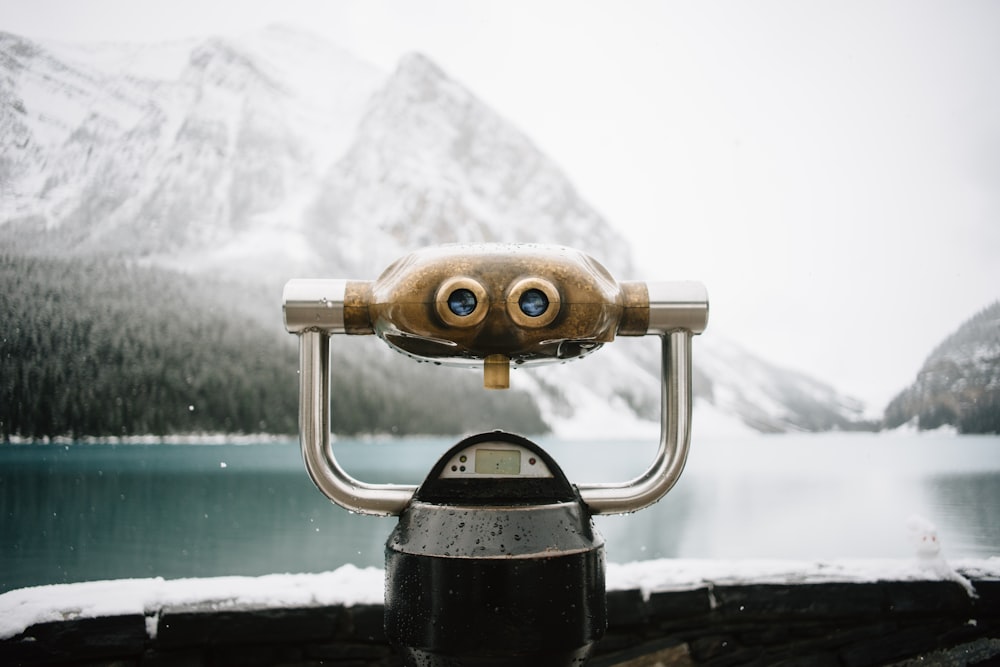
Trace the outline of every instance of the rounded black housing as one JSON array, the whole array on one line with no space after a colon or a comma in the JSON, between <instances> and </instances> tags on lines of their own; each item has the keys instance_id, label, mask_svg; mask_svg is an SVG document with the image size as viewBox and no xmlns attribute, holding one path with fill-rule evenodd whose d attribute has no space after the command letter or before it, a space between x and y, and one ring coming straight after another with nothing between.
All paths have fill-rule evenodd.
<instances>
[{"instance_id":1,"label":"rounded black housing","mask_svg":"<svg viewBox=\"0 0 1000 667\"><path fill-rule=\"evenodd\" d=\"M390 642L399 648L408 666L433 667L521 665L544 667L582 665L606 629L604 541L593 525L590 513L553 459L536 444L513 434L494 432L465 438L440 459L402 514L386 545L385 631ZM552 475L533 477L515 475L449 476L449 465L472 446L513 445L542 462Z\"/></svg>"}]
</instances>

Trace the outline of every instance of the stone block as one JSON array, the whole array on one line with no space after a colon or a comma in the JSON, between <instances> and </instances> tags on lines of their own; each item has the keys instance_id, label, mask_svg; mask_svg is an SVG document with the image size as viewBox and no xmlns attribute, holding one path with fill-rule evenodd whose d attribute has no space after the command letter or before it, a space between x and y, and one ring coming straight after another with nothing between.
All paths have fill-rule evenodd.
<instances>
[{"instance_id":1,"label":"stone block","mask_svg":"<svg viewBox=\"0 0 1000 667\"><path fill-rule=\"evenodd\" d=\"M979 597L973 600L972 604L978 617L1000 617L1000 580L982 580L974 582L975 589Z\"/></svg>"},{"instance_id":2,"label":"stone block","mask_svg":"<svg viewBox=\"0 0 1000 667\"><path fill-rule=\"evenodd\" d=\"M882 585L887 595L887 610L894 614L937 616L944 614L969 617L973 614L973 602L961 585L951 581L909 581L907 582L887 582Z\"/></svg>"},{"instance_id":3,"label":"stone block","mask_svg":"<svg viewBox=\"0 0 1000 667\"><path fill-rule=\"evenodd\" d=\"M774 618L785 616L819 618L839 618L865 616L875 616L881 613L883 604L883 594L880 586L868 584L835 583L831 584L758 584L727 586L717 586L712 590L719 610L723 615L750 619L763 617Z\"/></svg>"},{"instance_id":4,"label":"stone block","mask_svg":"<svg viewBox=\"0 0 1000 667\"><path fill-rule=\"evenodd\" d=\"M156 644L164 648L200 645L211 646L223 644L247 644L297 642L332 638L342 608L277 609L231 612L195 612L164 610L160 616Z\"/></svg>"},{"instance_id":5,"label":"stone block","mask_svg":"<svg viewBox=\"0 0 1000 667\"><path fill-rule=\"evenodd\" d=\"M387 640L384 629L384 606L380 604L373 604L369 605L358 605L345 609L345 621L344 625L350 637L364 642L385 643Z\"/></svg>"},{"instance_id":6,"label":"stone block","mask_svg":"<svg viewBox=\"0 0 1000 667\"><path fill-rule=\"evenodd\" d=\"M387 644L357 643L340 641L328 643L308 645L304 649L304 654L306 658L335 661L337 665L346 660L359 660L366 661L370 664L375 664L391 655L392 651Z\"/></svg>"},{"instance_id":7,"label":"stone block","mask_svg":"<svg viewBox=\"0 0 1000 667\"><path fill-rule=\"evenodd\" d=\"M641 625L646 621L646 604L642 597L642 592L636 589L612 591L606 595L608 622L609 627L627 627Z\"/></svg>"},{"instance_id":8,"label":"stone block","mask_svg":"<svg viewBox=\"0 0 1000 667\"><path fill-rule=\"evenodd\" d=\"M651 620L670 620L684 618L696 618L709 613L712 609L712 604L708 588L699 588L692 590L659 592L651 594L646 606L648 614Z\"/></svg>"},{"instance_id":9,"label":"stone block","mask_svg":"<svg viewBox=\"0 0 1000 667\"><path fill-rule=\"evenodd\" d=\"M779 621L759 624L753 624L737 629L738 639L745 645L752 646L765 646L789 643L792 623Z\"/></svg>"},{"instance_id":10,"label":"stone block","mask_svg":"<svg viewBox=\"0 0 1000 667\"><path fill-rule=\"evenodd\" d=\"M303 657L303 650L296 645L288 644L232 644L212 647L209 651L210 657L209 661L212 667L268 667L281 664L291 664L301 661Z\"/></svg>"},{"instance_id":11,"label":"stone block","mask_svg":"<svg viewBox=\"0 0 1000 667\"><path fill-rule=\"evenodd\" d=\"M82 619L38 624L28 627L21 636L0 643L0 664L9 665L25 664L30 665L57 664L71 660L82 661L104 658L118 658L136 661L143 650L147 639L144 615L127 615Z\"/></svg>"}]
</instances>

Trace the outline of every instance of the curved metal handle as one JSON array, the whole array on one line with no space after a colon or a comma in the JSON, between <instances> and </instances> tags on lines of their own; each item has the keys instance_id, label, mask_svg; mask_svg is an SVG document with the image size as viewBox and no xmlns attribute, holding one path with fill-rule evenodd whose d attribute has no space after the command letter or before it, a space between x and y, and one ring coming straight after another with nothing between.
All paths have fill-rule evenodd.
<instances>
[{"instance_id":1,"label":"curved metal handle","mask_svg":"<svg viewBox=\"0 0 1000 667\"><path fill-rule=\"evenodd\" d=\"M690 445L692 407L693 403L691 339L693 335L702 333L707 326L709 309L708 295L704 286L697 282L648 282L649 317L645 334L661 336L661 432L658 450L650 466L643 474L626 483L577 485L583 500L594 514L611 514L632 512L658 502L674 485L684 470Z\"/></svg>"},{"instance_id":2,"label":"curved metal handle","mask_svg":"<svg viewBox=\"0 0 1000 667\"><path fill-rule=\"evenodd\" d=\"M691 333L685 329L662 335L661 402L661 431L659 447L651 465L642 475L628 482L615 484L578 484L582 499L594 514L612 514L633 512L657 502L672 488L683 471L690 446L690 428L692 405L691 374Z\"/></svg>"},{"instance_id":3,"label":"curved metal handle","mask_svg":"<svg viewBox=\"0 0 1000 667\"><path fill-rule=\"evenodd\" d=\"M301 447L306 469L317 488L332 501L350 511L365 514L387 516L400 514L411 499L417 487L412 485L370 484L355 479L340 466L333 453L330 440L330 335L346 333L344 318L344 300L348 280L293 280L286 285L283 298L286 328L300 337L300 402L299 423Z\"/></svg>"},{"instance_id":4,"label":"curved metal handle","mask_svg":"<svg viewBox=\"0 0 1000 667\"><path fill-rule=\"evenodd\" d=\"M293 280L286 285L284 299L286 329L300 336L300 434L302 451L308 473L321 492L337 504L353 512L384 516L401 514L417 489L414 485L370 484L354 479L337 462L330 444L330 335L347 333L343 310L348 280ZM579 485L581 497L595 515L633 512L655 503L673 487L683 470L689 449L692 405L691 337L706 328L708 315L708 294L700 283L647 283L649 299L649 319L643 334L660 336L662 343L661 376L661 436L657 454L645 473L626 483Z\"/></svg>"}]
</instances>

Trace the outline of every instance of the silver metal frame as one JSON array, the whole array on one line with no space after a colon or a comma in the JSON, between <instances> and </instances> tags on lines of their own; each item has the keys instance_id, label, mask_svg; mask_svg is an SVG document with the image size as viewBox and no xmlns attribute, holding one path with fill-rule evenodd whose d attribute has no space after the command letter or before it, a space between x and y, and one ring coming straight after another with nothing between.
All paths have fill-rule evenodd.
<instances>
[{"instance_id":1,"label":"silver metal frame","mask_svg":"<svg viewBox=\"0 0 1000 667\"><path fill-rule=\"evenodd\" d=\"M292 280L285 286L284 301L286 329L300 336L300 409L299 424L302 451L308 473L320 491L335 503L353 512L384 516L400 514L410 501L417 487L412 485L370 484L354 479L337 462L330 442L330 335L345 333L343 311L346 280ZM646 334L660 336L662 344L661 373L661 433L658 451L648 469L633 480L623 483L578 485L581 497L594 514L628 513L654 504L673 487L684 469L690 445L692 402L692 365L691 338L705 329L708 317L708 296L703 284L691 282L646 283L649 296L649 323Z\"/></svg>"}]
</instances>

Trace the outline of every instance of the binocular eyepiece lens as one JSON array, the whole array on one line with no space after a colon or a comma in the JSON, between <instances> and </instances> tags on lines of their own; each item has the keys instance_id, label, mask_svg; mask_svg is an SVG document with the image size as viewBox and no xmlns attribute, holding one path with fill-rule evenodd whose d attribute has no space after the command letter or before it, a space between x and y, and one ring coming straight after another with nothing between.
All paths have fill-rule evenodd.
<instances>
[{"instance_id":1,"label":"binocular eyepiece lens","mask_svg":"<svg viewBox=\"0 0 1000 667\"><path fill-rule=\"evenodd\" d=\"M524 314L530 317L538 317L545 313L549 306L549 299L541 290L533 288L525 291L520 297L518 302L521 310Z\"/></svg>"},{"instance_id":2,"label":"binocular eyepiece lens","mask_svg":"<svg viewBox=\"0 0 1000 667\"><path fill-rule=\"evenodd\" d=\"M461 288L453 291L449 296L447 301L449 310L454 314L461 317L467 316L475 311L477 304L477 299L474 293L470 289Z\"/></svg>"}]
</instances>

